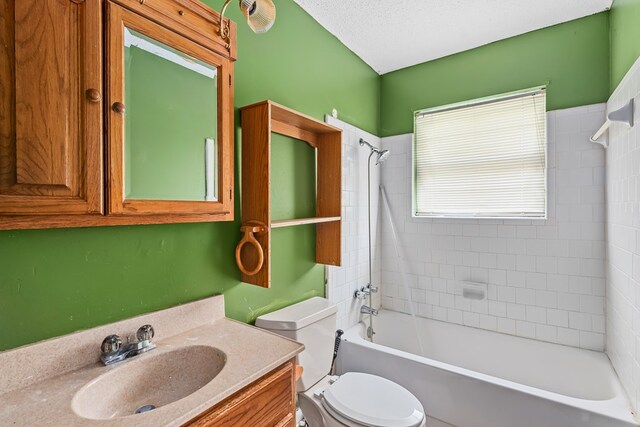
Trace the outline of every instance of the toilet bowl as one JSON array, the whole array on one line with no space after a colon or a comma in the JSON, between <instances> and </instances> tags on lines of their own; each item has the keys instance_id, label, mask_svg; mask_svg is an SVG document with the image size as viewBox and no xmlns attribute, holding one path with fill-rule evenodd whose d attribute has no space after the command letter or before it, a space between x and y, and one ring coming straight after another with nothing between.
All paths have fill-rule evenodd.
<instances>
[{"instance_id":1,"label":"toilet bowl","mask_svg":"<svg viewBox=\"0 0 640 427\"><path fill-rule=\"evenodd\" d=\"M392 381L370 374L349 372L339 377L327 376L307 391L298 394L298 400L302 411L310 427L336 427L340 426L357 427L365 426L374 427L422 427L426 425L426 419L422 405L410 392Z\"/></svg>"},{"instance_id":2,"label":"toilet bowl","mask_svg":"<svg viewBox=\"0 0 640 427\"><path fill-rule=\"evenodd\" d=\"M277 311L258 317L255 325L303 343L306 349L297 357L297 363L305 368L296 386L299 405L306 420L310 427L422 427L426 425L426 418L423 407L416 397L403 387L387 379L377 376L363 373L351 372L338 376L327 375L331 367L336 319L336 307L324 298L315 297Z\"/></svg>"}]
</instances>

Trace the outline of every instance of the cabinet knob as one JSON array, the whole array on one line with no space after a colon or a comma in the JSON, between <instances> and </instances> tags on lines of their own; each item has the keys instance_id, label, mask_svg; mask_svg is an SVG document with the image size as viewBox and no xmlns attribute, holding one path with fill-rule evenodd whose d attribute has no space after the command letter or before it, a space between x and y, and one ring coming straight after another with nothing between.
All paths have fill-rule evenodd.
<instances>
[{"instance_id":1,"label":"cabinet knob","mask_svg":"<svg viewBox=\"0 0 640 427\"><path fill-rule=\"evenodd\" d=\"M86 97L90 102L97 103L101 101L101 96L100 92L96 89L92 88L88 89L87 89L85 93Z\"/></svg>"},{"instance_id":2,"label":"cabinet knob","mask_svg":"<svg viewBox=\"0 0 640 427\"><path fill-rule=\"evenodd\" d=\"M123 114L125 111L125 106L123 103L119 102L114 102L112 106L112 110L117 113L119 114Z\"/></svg>"}]
</instances>

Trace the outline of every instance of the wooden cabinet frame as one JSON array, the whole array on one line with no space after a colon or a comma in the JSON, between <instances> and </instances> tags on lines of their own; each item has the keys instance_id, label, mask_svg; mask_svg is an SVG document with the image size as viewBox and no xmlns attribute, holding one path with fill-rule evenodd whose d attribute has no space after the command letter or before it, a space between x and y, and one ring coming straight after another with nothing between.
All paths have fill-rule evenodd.
<instances>
[{"instance_id":1,"label":"wooden cabinet frame","mask_svg":"<svg viewBox=\"0 0 640 427\"><path fill-rule=\"evenodd\" d=\"M107 114L108 133L107 180L108 193L107 214L112 215L207 214L228 214L233 212L233 130L231 80L232 61L225 57L190 40L172 30L155 23L145 17L113 3L109 2L107 10L107 61L109 65L107 72L107 106L111 106L118 102L124 101L124 31L125 27L140 33L218 68L218 127L218 201L124 200L124 155L125 133L124 124L126 113L121 114L108 107Z\"/></svg>"},{"instance_id":2,"label":"wooden cabinet frame","mask_svg":"<svg viewBox=\"0 0 640 427\"><path fill-rule=\"evenodd\" d=\"M337 128L268 100L241 108L242 132L242 225L264 224L264 231L253 234L258 246L246 245L245 249L238 251L238 259L249 271L259 264L256 251L262 250L262 267L254 274L248 274L241 269L241 281L263 287L271 287L271 229L275 228L311 224L316 224L316 262L329 265L341 265L341 182L342 164L341 160L342 146L341 130ZM271 136L272 132L298 139L305 142L316 150L317 167L316 180L316 217L275 220L271 219Z\"/></svg>"}]
</instances>

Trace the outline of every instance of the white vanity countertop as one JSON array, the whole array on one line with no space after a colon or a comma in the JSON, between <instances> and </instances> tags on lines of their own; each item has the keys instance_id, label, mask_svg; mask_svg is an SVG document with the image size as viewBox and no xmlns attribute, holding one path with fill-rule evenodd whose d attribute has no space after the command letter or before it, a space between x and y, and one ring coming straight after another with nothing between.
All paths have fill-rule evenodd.
<instances>
[{"instance_id":1,"label":"white vanity countertop","mask_svg":"<svg viewBox=\"0 0 640 427\"><path fill-rule=\"evenodd\" d=\"M0 425L130 426L180 426L298 354L304 349L303 345L263 330L225 318L223 296L218 296L207 299L38 343L0 353ZM100 420L83 418L73 410L72 401L76 393L87 384L113 369L117 369L134 361L138 364L163 353L187 346L212 346L225 353L226 363L218 375L209 383L186 397L143 414ZM154 340L158 348L110 366L104 366L98 361L102 339L112 333L117 333L126 339L127 333L134 334L138 327L147 323L153 325L156 333ZM190 370L189 364L185 363L184 370Z\"/></svg>"}]
</instances>

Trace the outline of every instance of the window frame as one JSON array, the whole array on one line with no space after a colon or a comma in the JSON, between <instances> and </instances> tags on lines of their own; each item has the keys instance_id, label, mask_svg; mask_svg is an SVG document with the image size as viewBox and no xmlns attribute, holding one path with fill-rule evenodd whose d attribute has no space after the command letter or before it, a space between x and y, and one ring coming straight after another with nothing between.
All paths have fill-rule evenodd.
<instances>
[{"instance_id":1,"label":"window frame","mask_svg":"<svg viewBox=\"0 0 640 427\"><path fill-rule=\"evenodd\" d=\"M418 220L447 219L460 220L458 219L475 220L519 220L526 221L547 220L549 215L549 181L548 177L549 171L549 148L548 125L546 105L546 94L547 86L543 85L515 91L478 98L450 104L417 110L413 111L413 131L411 135L411 187L411 217ZM416 154L416 120L419 115L452 110L481 105L522 97L529 95L534 95L539 93L545 93L544 134L544 215L539 216L485 215L443 214L419 214L417 211L417 186L416 177L417 173Z\"/></svg>"}]
</instances>

